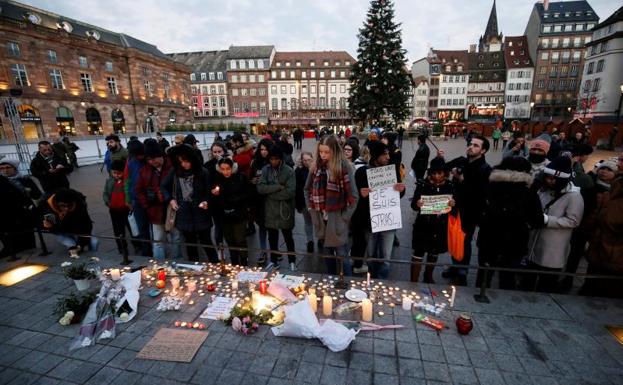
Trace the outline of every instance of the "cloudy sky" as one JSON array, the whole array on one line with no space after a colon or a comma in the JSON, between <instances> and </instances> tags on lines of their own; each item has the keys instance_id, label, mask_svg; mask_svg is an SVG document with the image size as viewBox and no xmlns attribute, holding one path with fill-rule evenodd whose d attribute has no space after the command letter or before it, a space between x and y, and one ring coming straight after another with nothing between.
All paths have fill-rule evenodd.
<instances>
[{"instance_id":1,"label":"cloudy sky","mask_svg":"<svg viewBox=\"0 0 623 385\"><path fill-rule=\"evenodd\" d=\"M122 32L156 45L165 53L191 51L225 49L231 45L274 44L280 51L307 50L345 50L355 57L358 41L356 35L363 22L369 4L367 0L139 0L21 0L28 4L117 32ZM424 57L431 46L438 49L467 49L484 31L493 0L395 0L396 19L402 24L403 42L410 61ZM497 0L498 26L505 36L519 35L523 33L535 0ZM589 0L590 4L603 21L621 5L620 0Z\"/></svg>"}]
</instances>

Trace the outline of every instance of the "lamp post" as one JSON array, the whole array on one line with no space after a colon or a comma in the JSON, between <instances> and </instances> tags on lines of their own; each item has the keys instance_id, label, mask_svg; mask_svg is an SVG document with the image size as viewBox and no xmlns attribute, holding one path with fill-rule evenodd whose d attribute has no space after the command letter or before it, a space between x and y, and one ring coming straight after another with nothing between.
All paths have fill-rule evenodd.
<instances>
[{"instance_id":1,"label":"lamp post","mask_svg":"<svg viewBox=\"0 0 623 385\"><path fill-rule=\"evenodd\" d=\"M609 136L608 146L608 150L614 150L614 143L619 130L618 127L620 120L622 106L623 100L623 83L621 83L620 86L620 96L616 112L616 117L615 124L614 124Z\"/></svg>"},{"instance_id":2,"label":"lamp post","mask_svg":"<svg viewBox=\"0 0 623 385\"><path fill-rule=\"evenodd\" d=\"M535 102L530 102L530 121L532 121L533 111L533 107L534 109Z\"/></svg>"}]
</instances>

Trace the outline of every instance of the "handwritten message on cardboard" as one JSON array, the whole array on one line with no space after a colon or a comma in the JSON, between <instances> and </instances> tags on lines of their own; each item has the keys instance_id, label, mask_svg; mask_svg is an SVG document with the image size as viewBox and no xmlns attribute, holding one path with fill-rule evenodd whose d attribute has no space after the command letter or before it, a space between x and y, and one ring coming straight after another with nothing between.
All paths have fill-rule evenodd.
<instances>
[{"instance_id":1,"label":"handwritten message on cardboard","mask_svg":"<svg viewBox=\"0 0 623 385\"><path fill-rule=\"evenodd\" d=\"M421 196L422 202L423 200L423 205L420 210L420 214L425 215L437 215L449 213L451 211L451 207L449 206L449 202L452 198L452 196L448 194L446 195L439 195L429 196L425 195Z\"/></svg>"},{"instance_id":2,"label":"handwritten message on cardboard","mask_svg":"<svg viewBox=\"0 0 623 385\"><path fill-rule=\"evenodd\" d=\"M191 362L196 353L207 337L210 332L204 331L161 328L154 336L143 348L137 355L137 358L153 360L181 362Z\"/></svg>"},{"instance_id":3,"label":"handwritten message on cardboard","mask_svg":"<svg viewBox=\"0 0 623 385\"><path fill-rule=\"evenodd\" d=\"M400 193L394 190L393 185L397 183L396 170L394 165L372 168L367 170L368 183L371 190L369 196L370 210L371 226L373 234L374 233L402 228L402 223L400 205Z\"/></svg>"}]
</instances>

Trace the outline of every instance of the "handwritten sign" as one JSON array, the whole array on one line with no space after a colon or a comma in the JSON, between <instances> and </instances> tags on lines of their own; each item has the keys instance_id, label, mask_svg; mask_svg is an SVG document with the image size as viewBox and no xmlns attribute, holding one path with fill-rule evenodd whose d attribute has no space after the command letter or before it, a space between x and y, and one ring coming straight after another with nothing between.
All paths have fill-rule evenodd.
<instances>
[{"instance_id":1,"label":"handwritten sign","mask_svg":"<svg viewBox=\"0 0 623 385\"><path fill-rule=\"evenodd\" d=\"M280 284L285 287L292 289L299 287L303 283L305 278L301 276L289 275L281 274L277 274L271 282Z\"/></svg>"},{"instance_id":2,"label":"handwritten sign","mask_svg":"<svg viewBox=\"0 0 623 385\"><path fill-rule=\"evenodd\" d=\"M436 215L445 214L451 211L451 207L449 206L449 202L452 198L452 196L447 194L445 195L439 195L429 196L425 195L421 196L422 202L423 200L423 205L420 210L420 214L425 215Z\"/></svg>"},{"instance_id":3,"label":"handwritten sign","mask_svg":"<svg viewBox=\"0 0 623 385\"><path fill-rule=\"evenodd\" d=\"M388 165L379 167L369 168L366 170L367 174L368 185L371 190L375 190L381 187L393 186L397 181L396 173L396 169L395 165Z\"/></svg>"},{"instance_id":4,"label":"handwritten sign","mask_svg":"<svg viewBox=\"0 0 623 385\"><path fill-rule=\"evenodd\" d=\"M248 282L257 283L261 280L265 278L267 273L265 272L244 271L240 271L237 276L237 280L240 282Z\"/></svg>"},{"instance_id":5,"label":"handwritten sign","mask_svg":"<svg viewBox=\"0 0 623 385\"><path fill-rule=\"evenodd\" d=\"M196 353L207 337L210 332L193 330L186 330L162 328L154 336L143 348L137 355L137 358L153 360L181 362L191 362Z\"/></svg>"},{"instance_id":6,"label":"handwritten sign","mask_svg":"<svg viewBox=\"0 0 623 385\"><path fill-rule=\"evenodd\" d=\"M200 318L216 320L224 319L228 318L231 312L237 301L238 300L234 298L222 297L219 296L214 299L207 307L204 312L200 316Z\"/></svg>"}]
</instances>

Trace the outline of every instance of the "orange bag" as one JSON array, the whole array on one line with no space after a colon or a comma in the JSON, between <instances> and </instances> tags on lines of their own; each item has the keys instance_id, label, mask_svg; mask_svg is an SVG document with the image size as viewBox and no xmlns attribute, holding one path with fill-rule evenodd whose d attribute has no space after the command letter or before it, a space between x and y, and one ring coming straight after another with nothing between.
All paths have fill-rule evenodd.
<instances>
[{"instance_id":1,"label":"orange bag","mask_svg":"<svg viewBox=\"0 0 623 385\"><path fill-rule=\"evenodd\" d=\"M452 258L458 262L462 261L464 256L464 247L465 233L462 231L460 215L458 214L455 216L451 214L448 215L448 231L447 235L448 241L448 251Z\"/></svg>"}]
</instances>

